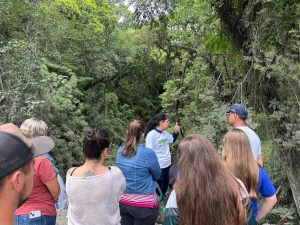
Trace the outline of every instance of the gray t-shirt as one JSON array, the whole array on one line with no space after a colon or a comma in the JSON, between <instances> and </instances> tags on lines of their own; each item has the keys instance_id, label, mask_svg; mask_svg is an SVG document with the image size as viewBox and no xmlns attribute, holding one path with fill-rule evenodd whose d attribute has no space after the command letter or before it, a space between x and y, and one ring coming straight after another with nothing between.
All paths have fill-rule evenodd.
<instances>
[{"instance_id":1,"label":"gray t-shirt","mask_svg":"<svg viewBox=\"0 0 300 225\"><path fill-rule=\"evenodd\" d=\"M254 159L257 160L259 155L261 155L261 142L258 136L252 129L247 126L244 126L240 127L235 127L242 130L247 134L250 144Z\"/></svg>"}]
</instances>

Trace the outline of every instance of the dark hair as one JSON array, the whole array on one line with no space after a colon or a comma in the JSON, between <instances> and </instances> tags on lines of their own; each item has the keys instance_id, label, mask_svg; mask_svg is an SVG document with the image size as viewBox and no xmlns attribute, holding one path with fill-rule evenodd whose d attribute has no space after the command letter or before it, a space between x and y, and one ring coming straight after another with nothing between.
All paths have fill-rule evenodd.
<instances>
[{"instance_id":1,"label":"dark hair","mask_svg":"<svg viewBox=\"0 0 300 225\"><path fill-rule=\"evenodd\" d=\"M145 132L145 137L146 137L148 133L159 125L160 121L164 121L170 118L165 114L164 113L160 113L158 114L151 119L150 120L147 125Z\"/></svg>"},{"instance_id":2,"label":"dark hair","mask_svg":"<svg viewBox=\"0 0 300 225\"><path fill-rule=\"evenodd\" d=\"M143 122L138 120L133 120L129 125L126 141L124 144L124 149L122 153L123 156L128 157L133 157L136 153L137 146L139 143L142 137L144 130L144 126Z\"/></svg>"},{"instance_id":3,"label":"dark hair","mask_svg":"<svg viewBox=\"0 0 300 225\"><path fill-rule=\"evenodd\" d=\"M35 159L31 159L27 160L23 166L11 172L7 175L4 177L0 179L0 191L1 189L2 188L6 178L7 178L16 171L19 170L21 171L26 175L30 173L30 165L32 160L33 160Z\"/></svg>"},{"instance_id":4,"label":"dark hair","mask_svg":"<svg viewBox=\"0 0 300 225\"><path fill-rule=\"evenodd\" d=\"M83 145L83 153L86 158L91 159L99 159L101 154L105 148L108 148L110 144L110 141L108 133L103 129L99 128L93 128L87 132L84 138Z\"/></svg>"}]
</instances>

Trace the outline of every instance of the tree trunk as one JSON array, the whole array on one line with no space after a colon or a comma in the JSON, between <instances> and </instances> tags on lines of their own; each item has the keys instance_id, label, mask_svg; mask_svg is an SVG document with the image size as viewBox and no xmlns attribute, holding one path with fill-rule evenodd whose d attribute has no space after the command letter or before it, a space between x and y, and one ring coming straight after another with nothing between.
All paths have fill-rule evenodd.
<instances>
[{"instance_id":1,"label":"tree trunk","mask_svg":"<svg viewBox=\"0 0 300 225\"><path fill-rule=\"evenodd\" d=\"M286 174L288 174L288 178L293 195L294 201L296 205L297 209L298 215L300 215L300 175L299 170L297 174L296 172L291 171ZM297 169L300 170L300 168Z\"/></svg>"},{"instance_id":2,"label":"tree trunk","mask_svg":"<svg viewBox=\"0 0 300 225\"><path fill-rule=\"evenodd\" d=\"M290 165L290 169L288 169L287 174L291 190L292 190L293 198L297 208L298 215L300 216L300 165L299 161L300 157L300 152L296 150L295 152L294 150L294 154L290 154L292 159L292 165ZM287 164L291 164L291 162L288 158L287 160L288 160Z\"/></svg>"}]
</instances>

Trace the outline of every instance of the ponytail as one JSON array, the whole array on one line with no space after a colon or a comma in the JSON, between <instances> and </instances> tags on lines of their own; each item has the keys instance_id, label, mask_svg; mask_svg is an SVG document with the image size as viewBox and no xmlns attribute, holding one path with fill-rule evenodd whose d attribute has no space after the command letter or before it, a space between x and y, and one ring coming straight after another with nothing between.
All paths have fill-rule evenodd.
<instances>
[{"instance_id":1,"label":"ponytail","mask_svg":"<svg viewBox=\"0 0 300 225\"><path fill-rule=\"evenodd\" d=\"M148 123L145 131L145 138L149 132L154 129L159 125L160 121L163 121L168 119L168 116L167 115L163 113L160 113L158 114L151 119Z\"/></svg>"},{"instance_id":2,"label":"ponytail","mask_svg":"<svg viewBox=\"0 0 300 225\"><path fill-rule=\"evenodd\" d=\"M125 157L133 157L136 153L137 147L142 137L144 129L144 125L142 121L136 120L134 120L129 124L126 142L125 141L124 148L122 155Z\"/></svg>"}]
</instances>

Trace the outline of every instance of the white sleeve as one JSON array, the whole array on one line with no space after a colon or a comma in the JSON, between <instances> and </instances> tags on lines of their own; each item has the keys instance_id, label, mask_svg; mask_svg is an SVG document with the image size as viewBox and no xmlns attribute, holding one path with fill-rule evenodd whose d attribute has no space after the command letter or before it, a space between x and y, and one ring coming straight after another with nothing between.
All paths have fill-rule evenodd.
<instances>
[{"instance_id":1,"label":"white sleeve","mask_svg":"<svg viewBox=\"0 0 300 225\"><path fill-rule=\"evenodd\" d=\"M122 194L124 193L126 186L126 181L124 176L121 170L117 167L115 167L116 173L115 171L116 175L114 178L116 182L120 182L119 184L118 199L120 199Z\"/></svg>"},{"instance_id":2,"label":"white sleeve","mask_svg":"<svg viewBox=\"0 0 300 225\"><path fill-rule=\"evenodd\" d=\"M167 132L164 134L166 134L168 141L169 144L173 143L174 141L173 135Z\"/></svg>"},{"instance_id":3,"label":"white sleeve","mask_svg":"<svg viewBox=\"0 0 300 225\"><path fill-rule=\"evenodd\" d=\"M259 140L258 153L258 155L261 155L262 154L261 149L261 142L259 138Z\"/></svg>"},{"instance_id":4,"label":"white sleeve","mask_svg":"<svg viewBox=\"0 0 300 225\"><path fill-rule=\"evenodd\" d=\"M168 199L166 206L166 208L177 208L177 203L175 190L172 190L172 191Z\"/></svg>"},{"instance_id":5,"label":"white sleeve","mask_svg":"<svg viewBox=\"0 0 300 225\"><path fill-rule=\"evenodd\" d=\"M151 131L147 134L145 142L145 147L149 148L153 150L154 148L153 131L152 133Z\"/></svg>"}]
</instances>

